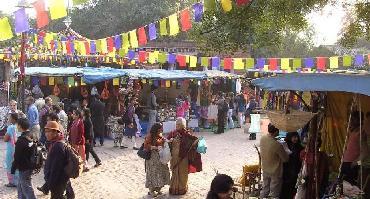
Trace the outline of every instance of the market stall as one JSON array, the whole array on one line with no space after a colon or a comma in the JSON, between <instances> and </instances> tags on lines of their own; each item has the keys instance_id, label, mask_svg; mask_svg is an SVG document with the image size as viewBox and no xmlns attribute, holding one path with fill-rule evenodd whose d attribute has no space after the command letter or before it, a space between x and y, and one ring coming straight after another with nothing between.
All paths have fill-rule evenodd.
<instances>
[{"instance_id":1,"label":"market stall","mask_svg":"<svg viewBox=\"0 0 370 199\"><path fill-rule=\"evenodd\" d=\"M337 173L340 169L343 155L349 134L348 127L352 112L357 111L364 113L368 113L370 109L370 76L368 72L352 72L330 73L302 74L286 74L253 80L252 83L257 86L271 92L296 91L303 91L317 92L312 95L311 104L308 109L312 111L317 110L318 114L311 122L307 144L308 144L307 153L309 158L306 162L308 179L319 174L319 162L314 160L320 158L319 154L323 152L330 156L328 165L331 173ZM358 189L366 193L365 198L367 198L370 192L368 183L366 183L369 179L369 175L364 168L360 167L359 174ZM308 198L320 196L325 192L325 187L321 187L316 183L310 182L307 187ZM290 117L291 113L281 113L280 118L286 118L286 122L295 118L304 119L302 116ZM325 193L338 196L342 193L337 193L334 186L334 188ZM322 146L320 151L315 146L320 138L322 141ZM349 194L348 189L344 188L344 195ZM350 197L359 197L356 194ZM302 124L299 128L304 128ZM360 130L360 134L365 132ZM322 106L321 110L317 109ZM311 113L305 112L306 115ZM338 178L337 178L332 180L336 181ZM341 182L336 185L341 185ZM368 122L366 118L363 119ZM367 164L360 164L363 166Z\"/></svg>"}]
</instances>

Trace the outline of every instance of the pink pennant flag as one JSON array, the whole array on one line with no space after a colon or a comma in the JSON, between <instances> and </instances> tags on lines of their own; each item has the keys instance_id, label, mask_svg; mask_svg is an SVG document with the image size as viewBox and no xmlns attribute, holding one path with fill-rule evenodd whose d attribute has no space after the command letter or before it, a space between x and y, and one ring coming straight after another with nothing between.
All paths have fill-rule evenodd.
<instances>
[{"instance_id":1,"label":"pink pennant flag","mask_svg":"<svg viewBox=\"0 0 370 199\"><path fill-rule=\"evenodd\" d=\"M139 61L140 63L144 63L146 60L147 56L147 52L145 51L139 51Z\"/></svg>"},{"instance_id":2,"label":"pink pennant flag","mask_svg":"<svg viewBox=\"0 0 370 199\"><path fill-rule=\"evenodd\" d=\"M140 46L143 46L147 44L147 36L145 30L145 28L144 27L140 27L138 30L138 41Z\"/></svg>"},{"instance_id":3,"label":"pink pennant flag","mask_svg":"<svg viewBox=\"0 0 370 199\"><path fill-rule=\"evenodd\" d=\"M270 62L269 65L269 70L275 71L278 70L278 59L274 58L270 58L269 61Z\"/></svg>"},{"instance_id":4,"label":"pink pennant flag","mask_svg":"<svg viewBox=\"0 0 370 199\"><path fill-rule=\"evenodd\" d=\"M186 56L184 55L177 55L176 58L177 62L178 62L180 67L186 67Z\"/></svg>"},{"instance_id":5,"label":"pink pennant flag","mask_svg":"<svg viewBox=\"0 0 370 199\"><path fill-rule=\"evenodd\" d=\"M230 70L232 67L232 58L225 58L224 61L224 70L227 69L225 70Z\"/></svg>"},{"instance_id":6,"label":"pink pennant flag","mask_svg":"<svg viewBox=\"0 0 370 199\"><path fill-rule=\"evenodd\" d=\"M108 52L113 52L114 50L114 45L115 47L114 42L114 38L112 37L108 37L107 40L107 46Z\"/></svg>"},{"instance_id":7,"label":"pink pennant flag","mask_svg":"<svg viewBox=\"0 0 370 199\"><path fill-rule=\"evenodd\" d=\"M181 11L180 16L181 25L182 31L187 31L191 29L192 27L191 18L189 9L184 9L186 10Z\"/></svg>"},{"instance_id":8,"label":"pink pennant flag","mask_svg":"<svg viewBox=\"0 0 370 199\"><path fill-rule=\"evenodd\" d=\"M317 57L317 69L322 71L326 69L326 65L327 59L324 57Z\"/></svg>"},{"instance_id":9,"label":"pink pennant flag","mask_svg":"<svg viewBox=\"0 0 370 199\"><path fill-rule=\"evenodd\" d=\"M37 1L33 3L33 5L36 11L37 24L37 28L41 28L47 26L49 23L49 18L48 13L45 8L45 5L44 0L37 0Z\"/></svg>"}]
</instances>

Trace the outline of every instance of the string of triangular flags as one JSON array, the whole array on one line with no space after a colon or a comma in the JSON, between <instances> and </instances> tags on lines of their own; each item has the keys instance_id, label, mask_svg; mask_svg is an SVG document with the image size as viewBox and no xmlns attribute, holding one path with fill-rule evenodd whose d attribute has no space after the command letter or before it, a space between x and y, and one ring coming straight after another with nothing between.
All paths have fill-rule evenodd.
<instances>
[{"instance_id":1,"label":"string of triangular flags","mask_svg":"<svg viewBox=\"0 0 370 199\"><path fill-rule=\"evenodd\" d=\"M137 51L129 50L125 57L121 57L118 55L109 56L101 55L63 55L39 54L31 54L27 55L29 60L42 60L59 62L57 61L67 60L71 62L85 63L89 62L98 63L114 63L122 65L129 65L146 64L150 65L157 64L170 64L177 65L179 69L202 67L209 68L215 70L249 70L272 71L298 72L303 71L321 71L341 69L351 68L364 69L370 67L370 54L364 54L324 57L292 58L234 58L228 57L224 58L218 57L200 57L192 55L187 55L179 53L172 53L157 51ZM16 60L18 55L4 54L0 54L0 60Z\"/></svg>"}]
</instances>

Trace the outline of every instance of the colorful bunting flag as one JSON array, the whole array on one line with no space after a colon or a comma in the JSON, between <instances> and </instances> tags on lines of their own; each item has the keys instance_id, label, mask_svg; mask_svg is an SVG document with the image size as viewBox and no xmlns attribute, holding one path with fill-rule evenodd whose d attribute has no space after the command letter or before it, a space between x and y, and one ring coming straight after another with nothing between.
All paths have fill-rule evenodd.
<instances>
[{"instance_id":1,"label":"colorful bunting flag","mask_svg":"<svg viewBox=\"0 0 370 199\"><path fill-rule=\"evenodd\" d=\"M170 86L171 88L171 81L170 80L166 80L165 83L165 87L169 88Z\"/></svg>"},{"instance_id":2,"label":"colorful bunting flag","mask_svg":"<svg viewBox=\"0 0 370 199\"><path fill-rule=\"evenodd\" d=\"M149 31L149 40L151 41L157 39L157 32L156 25L154 23L151 23L151 25L150 23L148 27Z\"/></svg>"},{"instance_id":3,"label":"colorful bunting flag","mask_svg":"<svg viewBox=\"0 0 370 199\"><path fill-rule=\"evenodd\" d=\"M213 57L211 58L212 64L212 70L219 70L220 69L221 59L218 57Z\"/></svg>"},{"instance_id":4,"label":"colorful bunting flag","mask_svg":"<svg viewBox=\"0 0 370 199\"><path fill-rule=\"evenodd\" d=\"M370 67L370 54L368 54L367 58L368 56L368 63Z\"/></svg>"},{"instance_id":5,"label":"colorful bunting flag","mask_svg":"<svg viewBox=\"0 0 370 199\"><path fill-rule=\"evenodd\" d=\"M133 60L135 57L135 51L131 50L128 51L128 56L129 60Z\"/></svg>"},{"instance_id":6,"label":"colorful bunting flag","mask_svg":"<svg viewBox=\"0 0 370 199\"><path fill-rule=\"evenodd\" d=\"M9 22L9 19L6 17L0 19L0 41L4 41L12 38L13 36L12 30Z\"/></svg>"},{"instance_id":7,"label":"colorful bunting flag","mask_svg":"<svg viewBox=\"0 0 370 199\"><path fill-rule=\"evenodd\" d=\"M172 14L174 15L171 15L167 18L169 18L169 35L172 36L177 35L179 32L179 27L177 14Z\"/></svg>"},{"instance_id":8,"label":"colorful bunting flag","mask_svg":"<svg viewBox=\"0 0 370 199\"><path fill-rule=\"evenodd\" d=\"M92 40L91 42L90 40L90 52L91 54L95 54L96 52L96 42Z\"/></svg>"},{"instance_id":9,"label":"colorful bunting flag","mask_svg":"<svg viewBox=\"0 0 370 199\"><path fill-rule=\"evenodd\" d=\"M317 57L317 69L322 71L326 69L326 58L324 57Z\"/></svg>"},{"instance_id":10,"label":"colorful bunting flag","mask_svg":"<svg viewBox=\"0 0 370 199\"><path fill-rule=\"evenodd\" d=\"M221 0L221 5L224 11L227 12L231 11L232 9L232 1L230 0Z\"/></svg>"},{"instance_id":11,"label":"colorful bunting flag","mask_svg":"<svg viewBox=\"0 0 370 199\"><path fill-rule=\"evenodd\" d=\"M159 63L163 64L167 62L167 54L162 52L163 53L159 53L158 60Z\"/></svg>"},{"instance_id":12,"label":"colorful bunting flag","mask_svg":"<svg viewBox=\"0 0 370 199\"><path fill-rule=\"evenodd\" d=\"M343 56L343 65L344 67L348 67L352 66L352 56L346 55L347 56Z\"/></svg>"},{"instance_id":13,"label":"colorful bunting flag","mask_svg":"<svg viewBox=\"0 0 370 199\"><path fill-rule=\"evenodd\" d=\"M239 6L244 6L249 3L249 0L236 0L236 4Z\"/></svg>"},{"instance_id":14,"label":"colorful bunting flag","mask_svg":"<svg viewBox=\"0 0 370 199\"><path fill-rule=\"evenodd\" d=\"M44 0L37 0L37 1L33 3L33 5L36 11L37 27L37 28L41 28L44 27L49 24L49 18L48 13L45 8L45 5Z\"/></svg>"},{"instance_id":15,"label":"colorful bunting flag","mask_svg":"<svg viewBox=\"0 0 370 199\"><path fill-rule=\"evenodd\" d=\"M249 69L253 69L255 65L255 60L252 58L246 58L246 68Z\"/></svg>"},{"instance_id":16,"label":"colorful bunting flag","mask_svg":"<svg viewBox=\"0 0 370 199\"><path fill-rule=\"evenodd\" d=\"M184 9L186 10L181 11L180 15L181 27L182 31L187 31L191 29L192 27L191 18L189 9Z\"/></svg>"},{"instance_id":17,"label":"colorful bunting flag","mask_svg":"<svg viewBox=\"0 0 370 199\"><path fill-rule=\"evenodd\" d=\"M177 55L176 58L177 62L178 62L180 67L186 67L186 56L182 55Z\"/></svg>"},{"instance_id":18,"label":"colorful bunting flag","mask_svg":"<svg viewBox=\"0 0 370 199\"><path fill-rule=\"evenodd\" d=\"M15 31L16 33L20 33L28 31L30 27L29 28L28 18L26 13L25 8L22 8L14 12L15 18Z\"/></svg>"},{"instance_id":19,"label":"colorful bunting flag","mask_svg":"<svg viewBox=\"0 0 370 199\"><path fill-rule=\"evenodd\" d=\"M207 57L201 57L201 66L206 67L210 66L209 65L209 58Z\"/></svg>"},{"instance_id":20,"label":"colorful bunting flag","mask_svg":"<svg viewBox=\"0 0 370 199\"><path fill-rule=\"evenodd\" d=\"M237 70L243 70L245 69L245 65L242 58L234 58L234 69Z\"/></svg>"},{"instance_id":21,"label":"colorful bunting flag","mask_svg":"<svg viewBox=\"0 0 370 199\"><path fill-rule=\"evenodd\" d=\"M88 2L88 0L73 0L73 4L74 6L82 4Z\"/></svg>"},{"instance_id":22,"label":"colorful bunting flag","mask_svg":"<svg viewBox=\"0 0 370 199\"><path fill-rule=\"evenodd\" d=\"M131 48L130 47L129 37L129 33L123 33L122 36L122 48L127 49Z\"/></svg>"},{"instance_id":23,"label":"colorful bunting flag","mask_svg":"<svg viewBox=\"0 0 370 199\"><path fill-rule=\"evenodd\" d=\"M331 57L329 58L330 62L330 69L337 69L339 65L339 57L335 56L336 57Z\"/></svg>"},{"instance_id":24,"label":"colorful bunting flag","mask_svg":"<svg viewBox=\"0 0 370 199\"><path fill-rule=\"evenodd\" d=\"M298 58L294 58L296 59L293 59L293 70L298 70L296 69L302 68L302 59Z\"/></svg>"},{"instance_id":25,"label":"colorful bunting flag","mask_svg":"<svg viewBox=\"0 0 370 199\"><path fill-rule=\"evenodd\" d=\"M146 51L139 51L139 61L140 63L144 63L146 61L147 53Z\"/></svg>"},{"instance_id":26,"label":"colorful bunting flag","mask_svg":"<svg viewBox=\"0 0 370 199\"><path fill-rule=\"evenodd\" d=\"M136 30L133 30L129 32L130 42L131 47L133 48L137 48L139 47L136 33Z\"/></svg>"},{"instance_id":27,"label":"colorful bunting flag","mask_svg":"<svg viewBox=\"0 0 370 199\"><path fill-rule=\"evenodd\" d=\"M161 19L159 23L160 23L160 35L163 36L164 36L168 35L167 26L167 18L163 18L165 19Z\"/></svg>"},{"instance_id":28,"label":"colorful bunting flag","mask_svg":"<svg viewBox=\"0 0 370 199\"><path fill-rule=\"evenodd\" d=\"M114 36L114 44L116 50L121 49L122 45L121 39L121 35L118 35Z\"/></svg>"},{"instance_id":29,"label":"colorful bunting flag","mask_svg":"<svg viewBox=\"0 0 370 199\"><path fill-rule=\"evenodd\" d=\"M290 59L288 58L282 58L281 61L281 70L289 70L290 68Z\"/></svg>"},{"instance_id":30,"label":"colorful bunting flag","mask_svg":"<svg viewBox=\"0 0 370 199\"><path fill-rule=\"evenodd\" d=\"M257 60L256 69L263 69L265 65L265 59L263 58L258 58Z\"/></svg>"},{"instance_id":31,"label":"colorful bunting flag","mask_svg":"<svg viewBox=\"0 0 370 199\"><path fill-rule=\"evenodd\" d=\"M197 65L197 57L195 56L191 56L189 57L190 61L189 59L190 64L189 62L190 68L195 68Z\"/></svg>"},{"instance_id":32,"label":"colorful bunting flag","mask_svg":"<svg viewBox=\"0 0 370 199\"><path fill-rule=\"evenodd\" d=\"M176 55L174 54L168 54L168 63L171 64L175 64L176 60Z\"/></svg>"},{"instance_id":33,"label":"colorful bunting flag","mask_svg":"<svg viewBox=\"0 0 370 199\"><path fill-rule=\"evenodd\" d=\"M224 58L224 70L231 70L232 66L232 58Z\"/></svg>"},{"instance_id":34,"label":"colorful bunting flag","mask_svg":"<svg viewBox=\"0 0 370 199\"><path fill-rule=\"evenodd\" d=\"M85 50L87 55L90 55L91 53L90 48L91 50L89 42L87 41L82 42L84 43Z\"/></svg>"},{"instance_id":35,"label":"colorful bunting flag","mask_svg":"<svg viewBox=\"0 0 370 199\"><path fill-rule=\"evenodd\" d=\"M148 61L148 63L153 64L157 63L156 62L156 59L158 59L158 55L157 57L156 54L157 53L149 52Z\"/></svg>"},{"instance_id":36,"label":"colorful bunting flag","mask_svg":"<svg viewBox=\"0 0 370 199\"><path fill-rule=\"evenodd\" d=\"M200 22L202 20L203 12L203 4L201 3L197 3L193 5L194 15L194 21L196 22Z\"/></svg>"},{"instance_id":37,"label":"colorful bunting flag","mask_svg":"<svg viewBox=\"0 0 370 199\"><path fill-rule=\"evenodd\" d=\"M103 54L107 54L108 52L108 48L107 41L104 37L104 39L99 39L98 42L100 45L100 50L99 52Z\"/></svg>"},{"instance_id":38,"label":"colorful bunting flag","mask_svg":"<svg viewBox=\"0 0 370 199\"><path fill-rule=\"evenodd\" d=\"M58 19L67 16L67 12L64 0L50 0L49 3L50 6L49 9L52 21L53 20Z\"/></svg>"},{"instance_id":39,"label":"colorful bunting flag","mask_svg":"<svg viewBox=\"0 0 370 199\"><path fill-rule=\"evenodd\" d=\"M308 68L313 68L314 66L314 59L312 58L305 58L304 62L305 60L305 67Z\"/></svg>"},{"instance_id":40,"label":"colorful bunting flag","mask_svg":"<svg viewBox=\"0 0 370 199\"><path fill-rule=\"evenodd\" d=\"M115 47L114 42L114 38L112 37L108 37L107 40L107 49L109 53L113 52L114 50L114 45Z\"/></svg>"},{"instance_id":41,"label":"colorful bunting flag","mask_svg":"<svg viewBox=\"0 0 370 199\"><path fill-rule=\"evenodd\" d=\"M216 6L216 4L215 0L204 0L204 6L206 11L210 11L215 10Z\"/></svg>"},{"instance_id":42,"label":"colorful bunting flag","mask_svg":"<svg viewBox=\"0 0 370 199\"><path fill-rule=\"evenodd\" d=\"M138 42L140 46L143 46L147 44L147 38L146 34L145 29L144 27L140 27L138 30Z\"/></svg>"},{"instance_id":43,"label":"colorful bunting flag","mask_svg":"<svg viewBox=\"0 0 370 199\"><path fill-rule=\"evenodd\" d=\"M269 70L275 71L278 70L278 60L275 58L270 58L269 61L269 68L268 66Z\"/></svg>"},{"instance_id":44,"label":"colorful bunting flag","mask_svg":"<svg viewBox=\"0 0 370 199\"><path fill-rule=\"evenodd\" d=\"M360 67L364 65L364 56L362 55L356 55L355 57L354 66L356 67Z\"/></svg>"}]
</instances>

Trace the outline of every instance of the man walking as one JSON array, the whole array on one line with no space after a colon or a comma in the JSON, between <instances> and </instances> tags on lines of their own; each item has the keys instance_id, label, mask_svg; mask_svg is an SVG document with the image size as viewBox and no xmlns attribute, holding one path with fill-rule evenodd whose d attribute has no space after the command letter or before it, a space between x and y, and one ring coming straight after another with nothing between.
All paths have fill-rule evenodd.
<instances>
[{"instance_id":1,"label":"man walking","mask_svg":"<svg viewBox=\"0 0 370 199\"><path fill-rule=\"evenodd\" d=\"M155 92L155 91L157 88L156 86L152 85L151 88L151 93L147 103L147 105L149 108L149 123L147 128L147 132L149 133L152 126L156 123L157 115L157 109L159 105L157 103Z\"/></svg>"},{"instance_id":2,"label":"man walking","mask_svg":"<svg viewBox=\"0 0 370 199\"><path fill-rule=\"evenodd\" d=\"M45 143L46 139L45 135L44 128L47 122L47 118L48 116L52 111L52 99L50 97L46 97L45 100L45 104L42 109L41 109L39 113L39 117L40 121L39 120L41 135L40 141L43 143Z\"/></svg>"},{"instance_id":3,"label":"man walking","mask_svg":"<svg viewBox=\"0 0 370 199\"><path fill-rule=\"evenodd\" d=\"M34 103L34 98L30 96L26 99L26 103L28 106L28 108L27 117L29 121L30 129L29 129L32 136L33 140L39 140L40 138L40 130L39 119L39 115L38 110Z\"/></svg>"},{"instance_id":4,"label":"man walking","mask_svg":"<svg viewBox=\"0 0 370 199\"><path fill-rule=\"evenodd\" d=\"M260 194L260 198L279 198L282 186L283 167L283 163L288 161L289 157L282 144L281 144L274 138L279 135L279 130L274 125L270 124L268 126L268 134L261 137L260 143L261 157L263 176L263 186Z\"/></svg>"},{"instance_id":5,"label":"man walking","mask_svg":"<svg viewBox=\"0 0 370 199\"><path fill-rule=\"evenodd\" d=\"M91 101L90 107L91 111L91 117L93 126L94 138L94 145L96 142L96 138L99 138L100 144L102 147L104 143L105 124L104 119L105 108L105 104L98 99L97 95L93 95Z\"/></svg>"},{"instance_id":6,"label":"man walking","mask_svg":"<svg viewBox=\"0 0 370 199\"><path fill-rule=\"evenodd\" d=\"M72 191L67 191L67 198L74 198L73 188L71 188L69 179L67 175L65 174L64 169L67 164L67 158L65 150L65 146L63 142L62 143L63 137L63 133L60 127L61 126L58 122L54 121L48 121L45 127L45 134L46 138L50 143L48 157L45 163L44 173L44 177L46 182L47 187L51 193L51 199L59 199L64 198L64 191L68 188Z\"/></svg>"},{"instance_id":7,"label":"man walking","mask_svg":"<svg viewBox=\"0 0 370 199\"><path fill-rule=\"evenodd\" d=\"M229 107L226 101L223 93L221 93L220 96L220 98L217 104L218 106L218 112L217 116L218 122L218 128L216 133L219 134L224 133L225 122L226 116L227 118L227 113L229 109Z\"/></svg>"},{"instance_id":8,"label":"man walking","mask_svg":"<svg viewBox=\"0 0 370 199\"><path fill-rule=\"evenodd\" d=\"M31 161L32 151L32 147L33 143L32 136L29 130L30 124L28 120L24 118L19 118L17 124L18 132L21 132L21 136L18 139L15 146L14 160L12 164L11 174L15 174L16 170L20 171L19 172L18 193L18 199L36 199L34 192L31 181L32 173L33 170Z\"/></svg>"}]
</instances>

